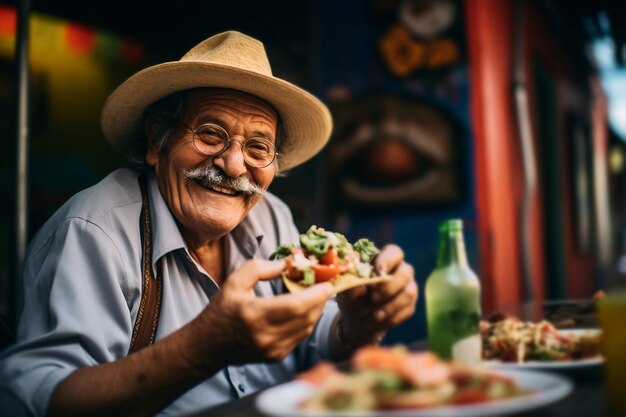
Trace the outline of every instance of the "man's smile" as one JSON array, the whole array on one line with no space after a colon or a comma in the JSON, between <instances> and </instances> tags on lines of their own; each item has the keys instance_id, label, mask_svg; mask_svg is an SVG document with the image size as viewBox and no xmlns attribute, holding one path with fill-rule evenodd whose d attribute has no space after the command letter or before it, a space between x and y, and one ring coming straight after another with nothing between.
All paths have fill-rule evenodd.
<instances>
[{"instance_id":1,"label":"man's smile","mask_svg":"<svg viewBox=\"0 0 626 417\"><path fill-rule=\"evenodd\" d=\"M194 182L204 188L217 193L230 196L236 196L241 194L241 192L236 191L230 188L227 188L219 185L207 183L199 179L195 179Z\"/></svg>"}]
</instances>

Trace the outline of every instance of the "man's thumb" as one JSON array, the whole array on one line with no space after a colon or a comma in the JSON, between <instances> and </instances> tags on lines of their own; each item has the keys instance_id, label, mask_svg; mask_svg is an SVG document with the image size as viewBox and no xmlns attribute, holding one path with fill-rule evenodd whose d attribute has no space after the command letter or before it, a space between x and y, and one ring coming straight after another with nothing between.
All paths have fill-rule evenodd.
<instances>
[{"instance_id":1,"label":"man's thumb","mask_svg":"<svg viewBox=\"0 0 626 417\"><path fill-rule=\"evenodd\" d=\"M248 261L230 275L227 280L227 284L237 286L244 290L251 290L257 282L261 280L270 280L278 278L283 270L285 269L285 260L276 260L272 261L259 259L255 259Z\"/></svg>"}]
</instances>

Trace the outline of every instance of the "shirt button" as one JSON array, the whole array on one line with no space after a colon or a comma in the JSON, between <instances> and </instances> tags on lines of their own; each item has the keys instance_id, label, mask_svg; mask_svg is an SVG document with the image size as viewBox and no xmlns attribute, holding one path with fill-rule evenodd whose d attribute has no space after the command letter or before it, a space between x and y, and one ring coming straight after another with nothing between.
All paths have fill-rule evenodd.
<instances>
[{"instance_id":1,"label":"shirt button","mask_svg":"<svg viewBox=\"0 0 626 417\"><path fill-rule=\"evenodd\" d=\"M242 393L245 392L245 386L242 384L240 384L239 383L238 388Z\"/></svg>"}]
</instances>

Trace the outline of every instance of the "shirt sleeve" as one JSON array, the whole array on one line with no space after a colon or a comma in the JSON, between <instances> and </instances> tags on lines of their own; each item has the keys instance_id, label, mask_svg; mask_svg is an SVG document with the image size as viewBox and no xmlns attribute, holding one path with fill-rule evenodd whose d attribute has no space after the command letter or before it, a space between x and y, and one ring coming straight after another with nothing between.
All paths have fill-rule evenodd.
<instances>
[{"instance_id":1,"label":"shirt sleeve","mask_svg":"<svg viewBox=\"0 0 626 417\"><path fill-rule=\"evenodd\" d=\"M83 219L73 218L66 220L37 247L33 248L24 271L24 307L18 324L17 343L0 356L0 389L10 392L2 398L12 398L21 402L32 415L44 416L53 391L57 384L78 368L110 362L125 356L128 349L132 323L128 300L125 294L126 271L117 248L101 228Z\"/></svg>"}]
</instances>

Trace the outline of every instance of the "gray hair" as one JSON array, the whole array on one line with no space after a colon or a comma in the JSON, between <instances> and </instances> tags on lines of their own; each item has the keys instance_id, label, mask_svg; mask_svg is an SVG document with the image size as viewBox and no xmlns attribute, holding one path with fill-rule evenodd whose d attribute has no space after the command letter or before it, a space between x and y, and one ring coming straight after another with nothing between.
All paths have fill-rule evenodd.
<instances>
[{"instance_id":1,"label":"gray hair","mask_svg":"<svg viewBox=\"0 0 626 417\"><path fill-rule=\"evenodd\" d=\"M180 119L184 111L186 102L187 91L182 91L170 95L151 104L144 113L143 122L140 130L131 143L126 156L133 167L140 169L147 168L147 164L145 158L148 147L148 140L152 140L160 152L164 153L168 150L172 136L177 127L175 120ZM147 139L143 126L148 117L152 118L153 122L157 124L158 128L156 137Z\"/></svg>"},{"instance_id":2,"label":"gray hair","mask_svg":"<svg viewBox=\"0 0 626 417\"><path fill-rule=\"evenodd\" d=\"M130 144L126 156L127 160L131 163L132 167L140 170L148 167L145 157L148 147L148 140L152 140L160 153L165 153L169 148L173 134L178 126L176 121L181 119L186 108L186 102L189 90L186 90L174 93L153 103L145 110L140 130ZM149 116L158 127L157 134L152 138L147 138L143 128L145 121ZM276 135L276 148L279 153L281 152L281 121L279 115ZM280 173L279 169L278 158L276 158L273 163L276 169L276 176L281 176L285 173Z\"/></svg>"}]
</instances>

